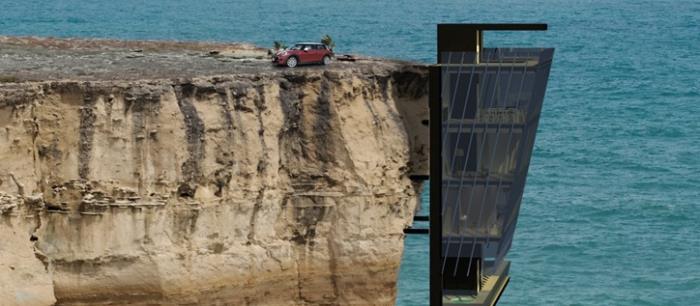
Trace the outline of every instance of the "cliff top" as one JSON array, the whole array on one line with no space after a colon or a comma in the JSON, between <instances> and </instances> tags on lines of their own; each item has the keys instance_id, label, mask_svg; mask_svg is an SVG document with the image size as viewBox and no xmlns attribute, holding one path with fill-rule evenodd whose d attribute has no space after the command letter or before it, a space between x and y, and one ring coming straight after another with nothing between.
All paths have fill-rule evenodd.
<instances>
[{"instance_id":1,"label":"cliff top","mask_svg":"<svg viewBox=\"0 0 700 306\"><path fill-rule=\"evenodd\" d=\"M272 65L266 49L243 43L184 42L174 41L134 41L95 39L70 39L0 36L0 82L63 80L125 80L189 78L199 76L238 74L282 73L292 69ZM407 65L412 63L366 57L361 57L355 62L347 62L333 61L331 65L326 66L314 65L297 67L293 71L326 70L344 70L349 69L372 70Z\"/></svg>"}]
</instances>

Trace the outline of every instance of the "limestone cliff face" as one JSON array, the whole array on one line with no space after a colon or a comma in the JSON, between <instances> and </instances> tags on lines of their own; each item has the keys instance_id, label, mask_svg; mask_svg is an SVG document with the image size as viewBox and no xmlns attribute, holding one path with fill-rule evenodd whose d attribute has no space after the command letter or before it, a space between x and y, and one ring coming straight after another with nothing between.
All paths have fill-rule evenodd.
<instances>
[{"instance_id":1,"label":"limestone cliff face","mask_svg":"<svg viewBox=\"0 0 700 306\"><path fill-rule=\"evenodd\" d=\"M407 177L412 173L424 174L427 168L427 113L426 72L420 68L398 65L390 68L286 71L173 80L131 81L48 81L0 85L0 299L3 305L141 304L302 305L393 305L396 281L403 245L403 229L411 220L420 188Z\"/></svg>"}]
</instances>

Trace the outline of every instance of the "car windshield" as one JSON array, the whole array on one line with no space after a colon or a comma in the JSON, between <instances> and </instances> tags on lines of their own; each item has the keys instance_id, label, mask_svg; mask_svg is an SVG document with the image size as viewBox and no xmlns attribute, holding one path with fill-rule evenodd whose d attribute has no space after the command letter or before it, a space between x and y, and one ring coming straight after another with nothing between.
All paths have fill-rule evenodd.
<instances>
[{"instance_id":1,"label":"car windshield","mask_svg":"<svg viewBox=\"0 0 700 306\"><path fill-rule=\"evenodd\" d=\"M296 44L298 45L294 45L294 46L289 48L289 50L301 50L303 46L304 45Z\"/></svg>"}]
</instances>

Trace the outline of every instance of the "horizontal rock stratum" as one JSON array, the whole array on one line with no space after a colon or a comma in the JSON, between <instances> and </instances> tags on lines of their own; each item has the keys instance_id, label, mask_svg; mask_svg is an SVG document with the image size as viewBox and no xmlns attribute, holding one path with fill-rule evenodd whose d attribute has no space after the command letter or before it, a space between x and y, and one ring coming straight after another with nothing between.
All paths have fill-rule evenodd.
<instances>
[{"instance_id":1,"label":"horizontal rock stratum","mask_svg":"<svg viewBox=\"0 0 700 306\"><path fill-rule=\"evenodd\" d=\"M0 37L0 305L100 305L104 304L221 305L393 305L396 295L396 283L403 246L403 229L411 223L421 186L408 178L412 174L427 174L427 70L419 64L373 59L287 69L272 67L264 50L243 44L114 41Z\"/></svg>"}]
</instances>

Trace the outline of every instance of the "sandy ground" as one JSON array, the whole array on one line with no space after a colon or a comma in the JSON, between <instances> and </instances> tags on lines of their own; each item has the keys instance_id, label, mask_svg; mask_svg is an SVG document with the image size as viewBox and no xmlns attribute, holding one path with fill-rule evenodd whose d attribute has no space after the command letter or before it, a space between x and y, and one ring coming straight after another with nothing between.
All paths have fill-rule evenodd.
<instances>
[{"instance_id":1,"label":"sandy ground","mask_svg":"<svg viewBox=\"0 0 700 306\"><path fill-rule=\"evenodd\" d=\"M233 43L182 42L168 41L127 41L96 39L67 39L0 36L0 82L33 81L66 79L85 80L119 80L188 78L196 76L250 73L254 74L287 70L289 68L273 66L266 49L247 44ZM392 65L400 62L364 57L359 57L358 62L347 62L333 61L330 66L315 65L301 66L294 70L329 69L345 69L354 67L367 68L378 65Z\"/></svg>"}]
</instances>

